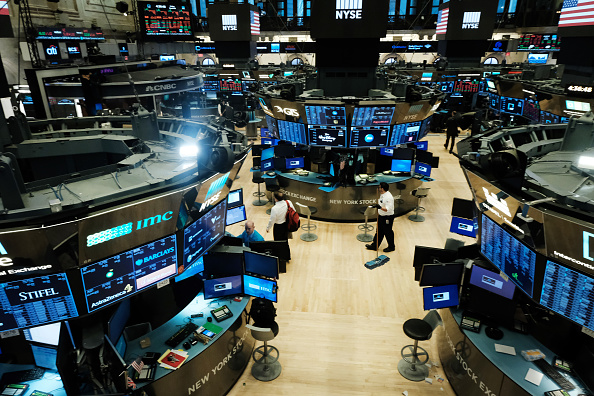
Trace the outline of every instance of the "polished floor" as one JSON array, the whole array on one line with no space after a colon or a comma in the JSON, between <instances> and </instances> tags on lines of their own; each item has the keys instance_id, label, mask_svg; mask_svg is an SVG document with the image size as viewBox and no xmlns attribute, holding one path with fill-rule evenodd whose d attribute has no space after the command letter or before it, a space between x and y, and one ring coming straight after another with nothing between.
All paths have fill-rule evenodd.
<instances>
[{"instance_id":1,"label":"polished floor","mask_svg":"<svg viewBox=\"0 0 594 396\"><path fill-rule=\"evenodd\" d=\"M456 158L443 149L444 135L428 136L429 150L440 157L440 166L431 173L434 181L424 184L431 189L427 198L423 200L425 222L416 223L403 216L394 221L397 251L387 254L390 260L386 265L369 271L363 264L375 257L375 252L369 251L355 238L359 231L357 225L316 221L318 240L314 242L305 242L299 239L300 230L290 242L293 259L279 279L279 294L277 306L279 334L271 343L279 349L282 374L273 382L259 382L251 376L251 363L229 394L234 395L401 395L406 390L410 396L423 395L455 395L447 380L440 382L437 378L445 378L439 361L436 332L430 341L419 343L430 353L430 362L437 363L429 369L433 383L407 381L397 371L401 348L413 342L402 332L402 325L408 318L420 318L424 316L421 289L415 281L412 263L415 245L443 247L446 239L451 236L472 244L472 239L449 233L451 204L454 197L470 199L471 194ZM264 212L271 205L259 207L250 205L257 186L251 182L249 157L232 188L243 187L248 218L254 220L257 230L269 241L273 235L264 233L269 216ZM243 231L243 223L230 226L227 230L236 235Z\"/></svg>"}]
</instances>

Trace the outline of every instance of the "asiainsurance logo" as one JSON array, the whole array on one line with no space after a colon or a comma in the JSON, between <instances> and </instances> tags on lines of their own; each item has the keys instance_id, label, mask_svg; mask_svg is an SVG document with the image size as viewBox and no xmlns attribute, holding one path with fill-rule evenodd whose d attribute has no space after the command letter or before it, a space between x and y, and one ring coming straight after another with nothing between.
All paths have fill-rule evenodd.
<instances>
[{"instance_id":1,"label":"asiainsurance logo","mask_svg":"<svg viewBox=\"0 0 594 396\"><path fill-rule=\"evenodd\" d=\"M351 20L362 19L362 0L336 0L336 20Z\"/></svg>"},{"instance_id":2,"label":"asiainsurance logo","mask_svg":"<svg viewBox=\"0 0 594 396\"><path fill-rule=\"evenodd\" d=\"M462 29L478 29L479 27L481 12L465 12L463 18Z\"/></svg>"},{"instance_id":3,"label":"asiainsurance logo","mask_svg":"<svg viewBox=\"0 0 594 396\"><path fill-rule=\"evenodd\" d=\"M223 175L213 182L210 186L205 197L204 202L201 206L200 211L203 211L207 207L214 204L219 200L220 194L222 190L225 186L231 172L227 172L227 173Z\"/></svg>"}]
</instances>

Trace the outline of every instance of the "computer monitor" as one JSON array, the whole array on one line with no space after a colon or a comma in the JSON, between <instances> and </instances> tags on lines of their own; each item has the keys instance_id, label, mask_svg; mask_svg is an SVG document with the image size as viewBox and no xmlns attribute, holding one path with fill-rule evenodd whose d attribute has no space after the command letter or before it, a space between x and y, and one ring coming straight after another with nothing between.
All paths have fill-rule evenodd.
<instances>
[{"instance_id":1,"label":"computer monitor","mask_svg":"<svg viewBox=\"0 0 594 396\"><path fill-rule=\"evenodd\" d=\"M57 347L55 346L44 345L30 344L36 366L39 367L51 370L57 370Z\"/></svg>"},{"instance_id":2,"label":"computer monitor","mask_svg":"<svg viewBox=\"0 0 594 396\"><path fill-rule=\"evenodd\" d=\"M274 159L272 158L266 160L262 160L260 164L260 169L263 171L275 170L274 163Z\"/></svg>"},{"instance_id":3,"label":"computer monitor","mask_svg":"<svg viewBox=\"0 0 594 396\"><path fill-rule=\"evenodd\" d=\"M239 222L246 221L247 219L245 206L244 205L230 209L227 210L226 225L227 226L238 223Z\"/></svg>"},{"instance_id":4,"label":"computer monitor","mask_svg":"<svg viewBox=\"0 0 594 396\"><path fill-rule=\"evenodd\" d=\"M330 176L334 177L336 176L335 171L334 165L335 164L331 163L330 162L329 171Z\"/></svg>"},{"instance_id":5,"label":"computer monitor","mask_svg":"<svg viewBox=\"0 0 594 396\"><path fill-rule=\"evenodd\" d=\"M382 155L392 157L394 153L394 148L392 147L384 147L380 148L380 155Z\"/></svg>"},{"instance_id":6,"label":"computer monitor","mask_svg":"<svg viewBox=\"0 0 594 396\"><path fill-rule=\"evenodd\" d=\"M223 278L243 274L243 254L239 253L215 252L210 252L204 256L204 274L206 279Z\"/></svg>"},{"instance_id":7,"label":"computer monitor","mask_svg":"<svg viewBox=\"0 0 594 396\"><path fill-rule=\"evenodd\" d=\"M278 144L274 149L274 153L276 157L293 157L295 154L295 148L296 147L291 144Z\"/></svg>"},{"instance_id":8,"label":"computer monitor","mask_svg":"<svg viewBox=\"0 0 594 396\"><path fill-rule=\"evenodd\" d=\"M399 149L395 149L393 153L393 157L396 159L405 159L412 160L414 157L415 151L414 149L406 148L397 148Z\"/></svg>"},{"instance_id":9,"label":"computer monitor","mask_svg":"<svg viewBox=\"0 0 594 396\"><path fill-rule=\"evenodd\" d=\"M419 284L421 286L438 286L452 284L460 285L464 264L462 263L445 263L443 264L423 264Z\"/></svg>"},{"instance_id":10,"label":"computer monitor","mask_svg":"<svg viewBox=\"0 0 594 396\"><path fill-rule=\"evenodd\" d=\"M273 147L269 147L271 148L264 149L262 150L261 155L261 161L267 160L273 158L275 153L275 148Z\"/></svg>"},{"instance_id":11,"label":"computer monitor","mask_svg":"<svg viewBox=\"0 0 594 396\"><path fill-rule=\"evenodd\" d=\"M415 146L416 146L417 150L427 151L428 149L428 141L416 141L418 142L414 142Z\"/></svg>"},{"instance_id":12,"label":"computer monitor","mask_svg":"<svg viewBox=\"0 0 594 396\"><path fill-rule=\"evenodd\" d=\"M259 275L270 278L278 278L279 272L278 257L256 252L244 251L245 272L251 274Z\"/></svg>"},{"instance_id":13,"label":"computer monitor","mask_svg":"<svg viewBox=\"0 0 594 396\"><path fill-rule=\"evenodd\" d=\"M385 126L383 127L379 126L367 127L363 126L357 127L353 126L351 129L349 147L353 148L366 147L381 147L387 145L390 131L390 126Z\"/></svg>"},{"instance_id":14,"label":"computer monitor","mask_svg":"<svg viewBox=\"0 0 594 396\"><path fill-rule=\"evenodd\" d=\"M239 189L233 190L228 193L227 200L227 208L229 209L241 206L243 205L243 189L241 188Z\"/></svg>"},{"instance_id":15,"label":"computer monitor","mask_svg":"<svg viewBox=\"0 0 594 396\"><path fill-rule=\"evenodd\" d=\"M122 334L125 327L130 317L130 313L131 311L130 307L131 303L129 298L123 300L118 306L108 321L108 330L107 335L114 345L117 344L118 340Z\"/></svg>"},{"instance_id":16,"label":"computer monitor","mask_svg":"<svg viewBox=\"0 0 594 396\"><path fill-rule=\"evenodd\" d=\"M238 295L242 294L243 288L242 275L237 275L228 277L213 279L208 279L204 281L204 299L211 299L223 297L227 296Z\"/></svg>"},{"instance_id":17,"label":"computer monitor","mask_svg":"<svg viewBox=\"0 0 594 396\"><path fill-rule=\"evenodd\" d=\"M412 165L412 161L410 160L398 159L392 159L391 170L393 172L399 172L410 173Z\"/></svg>"},{"instance_id":18,"label":"computer monitor","mask_svg":"<svg viewBox=\"0 0 594 396\"><path fill-rule=\"evenodd\" d=\"M44 344L52 345L57 346L59 342L60 334L61 322L51 324L33 327L32 328L24 329L23 332L26 340Z\"/></svg>"},{"instance_id":19,"label":"computer monitor","mask_svg":"<svg viewBox=\"0 0 594 396\"><path fill-rule=\"evenodd\" d=\"M474 221L470 219L466 219L458 217L452 217L450 228L450 232L469 237L476 238L476 230L479 226L475 227Z\"/></svg>"},{"instance_id":20,"label":"computer monitor","mask_svg":"<svg viewBox=\"0 0 594 396\"><path fill-rule=\"evenodd\" d=\"M253 145L252 146L252 156L255 157L260 157L263 150L264 149L269 147L265 147L261 144L255 144Z\"/></svg>"},{"instance_id":21,"label":"computer monitor","mask_svg":"<svg viewBox=\"0 0 594 396\"><path fill-rule=\"evenodd\" d=\"M416 150L416 161L419 162L429 164L431 163L433 156L434 155L430 152L421 150Z\"/></svg>"},{"instance_id":22,"label":"computer monitor","mask_svg":"<svg viewBox=\"0 0 594 396\"><path fill-rule=\"evenodd\" d=\"M277 282L273 280L265 279L248 275L243 275L244 294L246 295L265 299L277 303Z\"/></svg>"},{"instance_id":23,"label":"computer monitor","mask_svg":"<svg viewBox=\"0 0 594 396\"><path fill-rule=\"evenodd\" d=\"M280 139L286 141L293 142L304 145L308 144L307 139L307 134L306 129L304 124L300 123L278 120L278 130Z\"/></svg>"},{"instance_id":24,"label":"computer monitor","mask_svg":"<svg viewBox=\"0 0 594 396\"><path fill-rule=\"evenodd\" d=\"M431 173L431 166L427 164L420 162L416 162L415 165L415 174L419 174L426 177L430 177Z\"/></svg>"},{"instance_id":25,"label":"computer monitor","mask_svg":"<svg viewBox=\"0 0 594 396\"><path fill-rule=\"evenodd\" d=\"M277 257L281 260L290 260L291 256L288 241L258 241L256 242L250 242L250 249L256 252L265 253L269 255Z\"/></svg>"},{"instance_id":26,"label":"computer monitor","mask_svg":"<svg viewBox=\"0 0 594 396\"><path fill-rule=\"evenodd\" d=\"M299 157L297 158L287 158L286 161L286 169L290 169L303 168L305 163L304 159L303 157Z\"/></svg>"},{"instance_id":27,"label":"computer monitor","mask_svg":"<svg viewBox=\"0 0 594 396\"><path fill-rule=\"evenodd\" d=\"M243 246L243 242L241 238L228 235L224 235L219 242L220 245L229 246Z\"/></svg>"},{"instance_id":28,"label":"computer monitor","mask_svg":"<svg viewBox=\"0 0 594 396\"><path fill-rule=\"evenodd\" d=\"M107 370L115 387L118 392L127 392L128 388L127 381L127 367L121 355L120 356L115 347L106 334L104 337L104 342L100 352L100 362Z\"/></svg>"},{"instance_id":29,"label":"computer monitor","mask_svg":"<svg viewBox=\"0 0 594 396\"><path fill-rule=\"evenodd\" d=\"M442 285L444 286L428 287L423 289L424 309L427 310L443 308L456 306L459 304L458 289L458 285Z\"/></svg>"},{"instance_id":30,"label":"computer monitor","mask_svg":"<svg viewBox=\"0 0 594 396\"><path fill-rule=\"evenodd\" d=\"M453 200L451 214L453 216L468 219L472 219L474 216L474 209L475 205L473 201L459 198L454 198Z\"/></svg>"},{"instance_id":31,"label":"computer monitor","mask_svg":"<svg viewBox=\"0 0 594 396\"><path fill-rule=\"evenodd\" d=\"M321 125L346 126L346 114L344 106L336 106L306 105L305 107L307 123L310 125Z\"/></svg>"},{"instance_id":32,"label":"computer monitor","mask_svg":"<svg viewBox=\"0 0 594 396\"><path fill-rule=\"evenodd\" d=\"M280 140L279 139L269 138L262 138L261 140L261 144L264 145L271 146L277 146Z\"/></svg>"},{"instance_id":33,"label":"computer monitor","mask_svg":"<svg viewBox=\"0 0 594 396\"><path fill-rule=\"evenodd\" d=\"M414 256L413 261L413 265L415 268L415 280L419 282L422 268L424 264L432 264L453 262L457 257L457 252L450 250L437 248L420 246L415 246Z\"/></svg>"},{"instance_id":34,"label":"computer monitor","mask_svg":"<svg viewBox=\"0 0 594 396\"><path fill-rule=\"evenodd\" d=\"M347 131L346 126L337 126L311 125L309 128L309 140L311 146L345 147L347 143L346 139Z\"/></svg>"},{"instance_id":35,"label":"computer monitor","mask_svg":"<svg viewBox=\"0 0 594 396\"><path fill-rule=\"evenodd\" d=\"M499 274L485 269L476 265L473 265L469 283L483 289L509 299L513 299L514 294L516 287L514 283L508 280L504 280Z\"/></svg>"}]
</instances>

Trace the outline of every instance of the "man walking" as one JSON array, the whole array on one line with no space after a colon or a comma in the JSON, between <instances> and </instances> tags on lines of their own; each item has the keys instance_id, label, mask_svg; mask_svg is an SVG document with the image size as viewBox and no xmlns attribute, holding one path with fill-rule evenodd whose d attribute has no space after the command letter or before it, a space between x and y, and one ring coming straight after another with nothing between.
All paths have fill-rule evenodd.
<instances>
[{"instance_id":1,"label":"man walking","mask_svg":"<svg viewBox=\"0 0 594 396\"><path fill-rule=\"evenodd\" d=\"M394 199L392 195L389 191L389 186L386 182L381 182L379 188L380 196L378 200L378 204L375 206L378 210L378 220L377 231L372 242L372 243L365 245L368 250L377 250L381 244L385 235L388 247L383 250L385 252L391 252L395 250L393 225L394 219Z\"/></svg>"}]
</instances>

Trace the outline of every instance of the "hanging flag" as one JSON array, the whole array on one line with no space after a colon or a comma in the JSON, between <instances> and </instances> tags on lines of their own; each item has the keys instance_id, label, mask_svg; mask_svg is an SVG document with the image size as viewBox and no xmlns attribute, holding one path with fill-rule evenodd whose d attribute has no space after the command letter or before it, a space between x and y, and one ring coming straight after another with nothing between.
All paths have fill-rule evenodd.
<instances>
[{"instance_id":1,"label":"hanging flag","mask_svg":"<svg viewBox=\"0 0 594 396\"><path fill-rule=\"evenodd\" d=\"M446 34L447 30L448 18L449 12L449 8L444 8L444 9L438 11L438 17L436 29L436 34Z\"/></svg>"},{"instance_id":2,"label":"hanging flag","mask_svg":"<svg viewBox=\"0 0 594 396\"><path fill-rule=\"evenodd\" d=\"M585 26L594 25L594 1L588 0L564 0L558 25L559 27L580 26Z\"/></svg>"},{"instance_id":3,"label":"hanging flag","mask_svg":"<svg viewBox=\"0 0 594 396\"><path fill-rule=\"evenodd\" d=\"M259 13L256 11L250 11L250 26L251 34L254 35L260 35L260 20Z\"/></svg>"}]
</instances>

